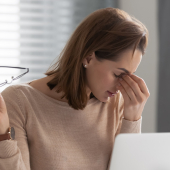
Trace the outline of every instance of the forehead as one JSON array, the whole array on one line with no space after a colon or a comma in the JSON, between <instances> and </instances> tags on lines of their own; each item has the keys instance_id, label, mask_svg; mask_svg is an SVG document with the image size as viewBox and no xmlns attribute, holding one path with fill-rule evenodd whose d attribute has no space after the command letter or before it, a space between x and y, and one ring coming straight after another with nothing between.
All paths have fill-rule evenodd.
<instances>
[{"instance_id":1,"label":"forehead","mask_svg":"<svg viewBox=\"0 0 170 170\"><path fill-rule=\"evenodd\" d=\"M142 57L142 52L139 50L135 50L133 57L132 58L133 50L127 50L123 52L122 52L119 57L120 57L120 60L116 62L111 61L107 61L107 62L109 66L109 67L113 69L113 68L121 71L121 70L117 68L124 68L130 72L130 74L133 74L137 69L141 61Z\"/></svg>"}]
</instances>

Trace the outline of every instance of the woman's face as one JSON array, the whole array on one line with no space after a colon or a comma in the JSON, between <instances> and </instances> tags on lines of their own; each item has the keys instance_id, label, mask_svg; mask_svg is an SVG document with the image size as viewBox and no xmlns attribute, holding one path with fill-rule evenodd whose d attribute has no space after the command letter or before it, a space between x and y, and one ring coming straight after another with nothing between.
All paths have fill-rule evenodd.
<instances>
[{"instance_id":1,"label":"woman's face","mask_svg":"<svg viewBox=\"0 0 170 170\"><path fill-rule=\"evenodd\" d=\"M140 50L136 50L132 59L132 54L133 50L129 49L120 54L120 60L116 62L115 62L108 60L104 60L101 62L96 59L94 52L88 56L83 60L83 65L86 65L86 75L87 91L87 95L90 96L91 91L95 97L100 101L103 102L107 102L108 99L109 101L109 95L108 91L112 93L116 93L116 87L118 84L118 77L116 76L120 76L122 74L133 74L137 69L140 63L142 58L142 54ZM127 70L128 72L125 71ZM115 96L110 96L113 97Z\"/></svg>"}]
</instances>

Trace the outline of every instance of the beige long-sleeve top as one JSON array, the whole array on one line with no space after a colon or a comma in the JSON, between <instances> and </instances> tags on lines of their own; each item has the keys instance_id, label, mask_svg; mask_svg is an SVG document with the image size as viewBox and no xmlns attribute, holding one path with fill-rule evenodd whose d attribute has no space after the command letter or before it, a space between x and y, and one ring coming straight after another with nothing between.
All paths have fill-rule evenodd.
<instances>
[{"instance_id":1,"label":"beige long-sleeve top","mask_svg":"<svg viewBox=\"0 0 170 170\"><path fill-rule=\"evenodd\" d=\"M3 91L2 95L6 103L11 126L15 128L15 140L8 140L0 141L0 170L78 170L107 170L115 138L120 133L141 133L141 123L142 117L137 121L128 121L123 118L123 98L120 92L109 100L111 101L107 103L101 102L95 98L89 100L84 110L76 110L71 107L65 102L59 101L48 96L34 88L27 83L24 83L10 86Z\"/></svg>"}]
</instances>

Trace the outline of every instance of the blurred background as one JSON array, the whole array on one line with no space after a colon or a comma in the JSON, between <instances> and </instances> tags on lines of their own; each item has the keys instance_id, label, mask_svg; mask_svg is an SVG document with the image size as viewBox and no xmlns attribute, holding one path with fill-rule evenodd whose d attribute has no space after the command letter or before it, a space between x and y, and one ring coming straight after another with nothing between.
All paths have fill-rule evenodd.
<instances>
[{"instance_id":1,"label":"blurred background","mask_svg":"<svg viewBox=\"0 0 170 170\"><path fill-rule=\"evenodd\" d=\"M96 10L101 8L112 7L119 8L127 12L138 19L145 24L149 31L149 44L146 53L143 57L142 61L136 73L140 77L144 79L150 91L150 96L145 106L142 116L142 133L159 132L170 132L170 103L169 105L170 97L170 75L170 59L169 50L170 40L169 36L170 24L170 0L87 0L0 0L0 66L8 66L29 68L29 73L17 80L13 82L13 84L26 82L44 77L44 74L54 60L56 61L59 54L77 25L88 15ZM11 81L11 76L15 77L23 73L27 70L0 68L0 83L2 83L6 80ZM9 86L10 85L6 85L0 88L0 92Z\"/></svg>"}]
</instances>

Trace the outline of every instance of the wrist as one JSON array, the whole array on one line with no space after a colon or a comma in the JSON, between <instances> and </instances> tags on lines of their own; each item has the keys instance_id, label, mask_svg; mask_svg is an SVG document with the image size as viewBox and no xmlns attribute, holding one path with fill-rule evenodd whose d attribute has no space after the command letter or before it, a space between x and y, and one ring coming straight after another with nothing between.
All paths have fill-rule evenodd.
<instances>
[{"instance_id":1,"label":"wrist","mask_svg":"<svg viewBox=\"0 0 170 170\"><path fill-rule=\"evenodd\" d=\"M3 135L8 133L9 129L9 127L5 130L7 131L0 131L0 135Z\"/></svg>"},{"instance_id":2,"label":"wrist","mask_svg":"<svg viewBox=\"0 0 170 170\"><path fill-rule=\"evenodd\" d=\"M9 127L7 133L5 134L0 135L0 141L7 140L14 140L15 138L15 132L14 127Z\"/></svg>"},{"instance_id":3,"label":"wrist","mask_svg":"<svg viewBox=\"0 0 170 170\"><path fill-rule=\"evenodd\" d=\"M130 118L122 117L126 120L131 121L138 121L141 117L140 115L140 118Z\"/></svg>"}]
</instances>

